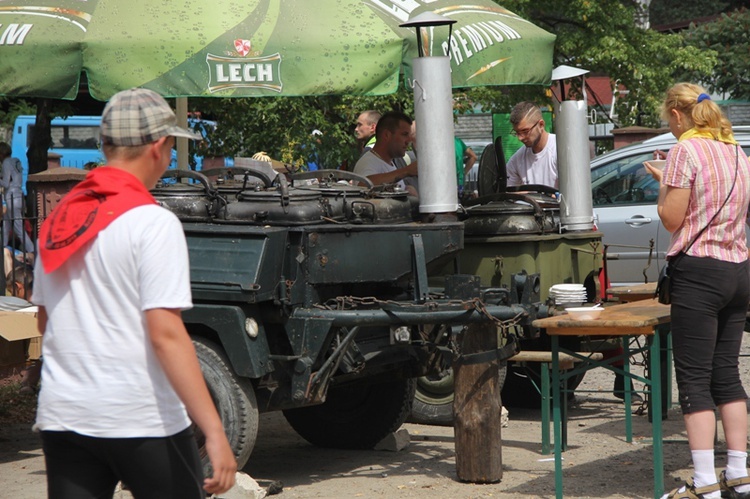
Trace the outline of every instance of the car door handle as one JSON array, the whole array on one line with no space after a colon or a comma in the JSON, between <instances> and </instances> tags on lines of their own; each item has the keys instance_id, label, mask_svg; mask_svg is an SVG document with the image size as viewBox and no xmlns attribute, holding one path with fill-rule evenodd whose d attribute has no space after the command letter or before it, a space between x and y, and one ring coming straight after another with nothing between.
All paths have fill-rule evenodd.
<instances>
[{"instance_id":1,"label":"car door handle","mask_svg":"<svg viewBox=\"0 0 750 499\"><path fill-rule=\"evenodd\" d=\"M639 226L651 223L653 220L649 217L638 216L634 216L634 217L626 219L625 222L626 224L635 226Z\"/></svg>"}]
</instances>

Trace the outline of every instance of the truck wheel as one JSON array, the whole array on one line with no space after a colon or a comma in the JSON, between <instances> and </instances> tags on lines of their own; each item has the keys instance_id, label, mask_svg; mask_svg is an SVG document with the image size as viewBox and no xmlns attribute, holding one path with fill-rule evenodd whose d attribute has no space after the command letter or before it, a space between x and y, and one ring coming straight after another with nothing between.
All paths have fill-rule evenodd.
<instances>
[{"instance_id":1,"label":"truck wheel","mask_svg":"<svg viewBox=\"0 0 750 499\"><path fill-rule=\"evenodd\" d=\"M425 376L418 378L415 399L409 421L414 423L432 425L453 426L453 402L454 398L452 369L447 369L439 378L431 376ZM504 386L507 370L507 363L503 363L498 370L500 389Z\"/></svg>"},{"instance_id":2,"label":"truck wheel","mask_svg":"<svg viewBox=\"0 0 750 499\"><path fill-rule=\"evenodd\" d=\"M204 378L212 398L221 418L228 440L237 460L238 470L242 469L248 460L256 441L259 419L257 404L252 385L248 379L239 377L233 371L228 360L220 347L211 341L194 336L193 341ZM205 447L205 437L197 426L193 425L204 469L208 476L212 473Z\"/></svg>"},{"instance_id":3,"label":"truck wheel","mask_svg":"<svg viewBox=\"0 0 750 499\"><path fill-rule=\"evenodd\" d=\"M329 389L325 404L282 411L285 417L295 431L312 444L321 447L345 449L371 449L382 439L399 428L405 421L411 409L416 383L414 379L408 379L376 384L356 383Z\"/></svg>"}]
</instances>

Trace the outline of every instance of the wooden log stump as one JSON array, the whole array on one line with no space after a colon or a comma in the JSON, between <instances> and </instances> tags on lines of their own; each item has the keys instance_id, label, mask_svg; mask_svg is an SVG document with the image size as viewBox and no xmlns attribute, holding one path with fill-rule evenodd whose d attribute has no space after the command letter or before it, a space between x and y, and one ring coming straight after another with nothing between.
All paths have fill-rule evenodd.
<instances>
[{"instance_id":1,"label":"wooden log stump","mask_svg":"<svg viewBox=\"0 0 750 499\"><path fill-rule=\"evenodd\" d=\"M454 384L454 429L457 476L459 480L476 483L496 483L502 479L501 401L501 387L499 381L499 372L500 362L495 357L482 362L475 362L470 358L458 358L453 362ZM462 355L491 351L497 349L497 335L495 323L471 323L464 332L461 348Z\"/></svg>"}]
</instances>

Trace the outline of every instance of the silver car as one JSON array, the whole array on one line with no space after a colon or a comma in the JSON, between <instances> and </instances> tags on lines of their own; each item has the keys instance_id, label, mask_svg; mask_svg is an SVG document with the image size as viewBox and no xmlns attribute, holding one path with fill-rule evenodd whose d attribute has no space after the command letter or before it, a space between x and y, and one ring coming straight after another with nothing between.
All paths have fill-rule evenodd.
<instances>
[{"instance_id":1,"label":"silver car","mask_svg":"<svg viewBox=\"0 0 750 499\"><path fill-rule=\"evenodd\" d=\"M603 241L605 247L607 272L612 285L626 285L656 281L661 267L664 263L670 240L670 233L663 227L658 216L656 204L658 197L659 185L645 169L643 162L653 159L653 153L656 149L667 152L677 141L670 132L642 142L632 144L594 158L591 162L592 193L595 218L598 229L604 234ZM735 137L747 155L750 153L750 126L739 126L734 128ZM653 253L649 250L653 240Z\"/></svg>"}]
</instances>

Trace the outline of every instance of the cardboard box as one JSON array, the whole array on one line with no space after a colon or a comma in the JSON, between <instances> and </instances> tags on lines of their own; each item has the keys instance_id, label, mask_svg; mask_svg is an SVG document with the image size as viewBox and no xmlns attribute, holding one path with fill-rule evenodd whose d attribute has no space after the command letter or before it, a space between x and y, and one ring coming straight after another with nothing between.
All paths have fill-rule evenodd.
<instances>
[{"instance_id":1,"label":"cardboard box","mask_svg":"<svg viewBox=\"0 0 750 499\"><path fill-rule=\"evenodd\" d=\"M6 367L25 364L29 350L29 341L23 341L28 340L37 339L38 347L40 348L41 335L37 329L37 313L3 311L0 314L0 367Z\"/></svg>"}]
</instances>

